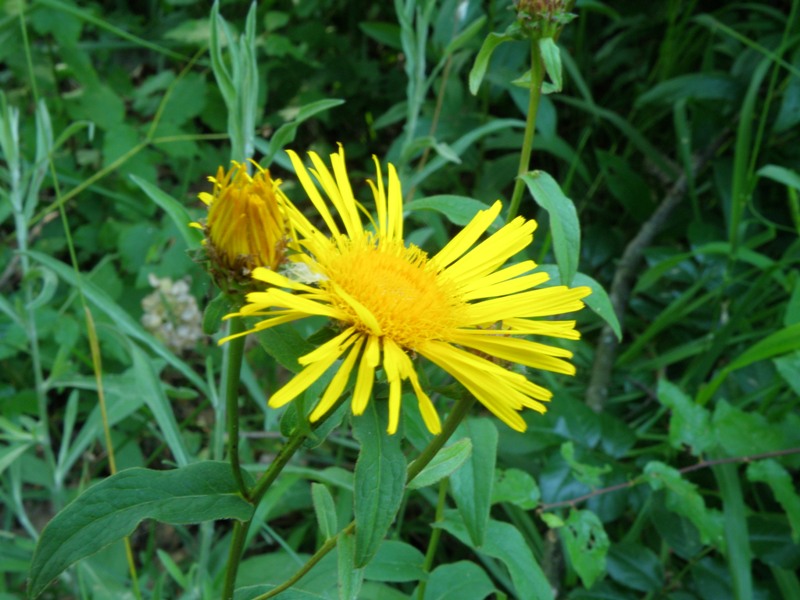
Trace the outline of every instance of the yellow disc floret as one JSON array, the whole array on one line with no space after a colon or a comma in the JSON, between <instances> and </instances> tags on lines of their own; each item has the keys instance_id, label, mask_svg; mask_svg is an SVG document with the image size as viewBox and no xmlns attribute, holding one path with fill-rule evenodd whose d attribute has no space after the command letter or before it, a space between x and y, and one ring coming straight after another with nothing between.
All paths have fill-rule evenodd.
<instances>
[{"instance_id":1,"label":"yellow disc floret","mask_svg":"<svg viewBox=\"0 0 800 600\"><path fill-rule=\"evenodd\" d=\"M349 316L354 327L363 333L385 337L402 347L413 349L421 342L443 338L457 323L462 302L455 289L444 280L429 263L425 252L414 246L406 248L399 240L378 240L369 235L339 246L338 251L325 264L326 281L321 284L328 290L335 305Z\"/></svg>"}]
</instances>

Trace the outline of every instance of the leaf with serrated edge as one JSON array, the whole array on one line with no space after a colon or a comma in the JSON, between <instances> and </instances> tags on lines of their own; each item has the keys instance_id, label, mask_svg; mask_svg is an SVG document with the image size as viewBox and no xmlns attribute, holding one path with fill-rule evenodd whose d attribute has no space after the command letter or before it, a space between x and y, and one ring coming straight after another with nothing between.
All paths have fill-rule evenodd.
<instances>
[{"instance_id":1,"label":"leaf with serrated edge","mask_svg":"<svg viewBox=\"0 0 800 600\"><path fill-rule=\"evenodd\" d=\"M800 539L800 498L794 488L794 484L791 476L781 464L772 459L750 464L747 469L747 476L750 481L766 483L772 490L773 494L784 510L792 530L792 539L796 544Z\"/></svg>"}]
</instances>

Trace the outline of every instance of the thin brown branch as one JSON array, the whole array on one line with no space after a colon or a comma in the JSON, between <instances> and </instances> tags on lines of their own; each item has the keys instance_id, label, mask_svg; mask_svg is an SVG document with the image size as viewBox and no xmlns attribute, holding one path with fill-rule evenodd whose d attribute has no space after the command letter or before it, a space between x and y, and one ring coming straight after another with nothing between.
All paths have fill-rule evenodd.
<instances>
[{"instance_id":1,"label":"thin brown branch","mask_svg":"<svg viewBox=\"0 0 800 600\"><path fill-rule=\"evenodd\" d=\"M683 199L687 191L689 179L684 171L673 184L658 207L652 215L642 226L638 233L628 244L616 268L609 294L610 299L617 318L622 323L634 283L638 273L637 269L646 248L650 245L657 234L665 225L670 215ZM605 325L602 330L597 343L590 381L586 394L586 404L596 412L602 411L608 396L608 389L619 343L611 327ZM693 178L702 170L729 136L730 132L726 130L709 144L693 161L691 172Z\"/></svg>"},{"instance_id":2,"label":"thin brown branch","mask_svg":"<svg viewBox=\"0 0 800 600\"><path fill-rule=\"evenodd\" d=\"M700 461L699 463L678 469L679 473L684 474L722 464L737 463L749 463L761 460L800 453L800 448L790 448L782 450L767 452L748 456L730 457ZM635 479L622 483L598 489L586 494L567 500L542 504L535 510L539 513L566 506L573 507L594 497L621 490L634 487L648 480L648 475L639 475Z\"/></svg>"}]
</instances>

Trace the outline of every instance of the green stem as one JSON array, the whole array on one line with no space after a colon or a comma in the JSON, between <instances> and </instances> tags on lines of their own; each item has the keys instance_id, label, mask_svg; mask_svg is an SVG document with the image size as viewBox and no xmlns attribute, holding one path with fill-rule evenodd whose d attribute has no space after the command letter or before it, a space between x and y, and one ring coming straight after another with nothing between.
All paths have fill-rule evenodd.
<instances>
[{"instance_id":1,"label":"green stem","mask_svg":"<svg viewBox=\"0 0 800 600\"><path fill-rule=\"evenodd\" d=\"M414 479L428 464L453 434L460 423L468 413L475 401L474 397L470 396L460 400L454 407L443 425L441 433L434 437L415 461L409 465L406 479L407 483ZM335 536L325 542L315 554L287 581L266 593L252 600L266 600L289 588L302 578L328 553L335 548L339 535L350 533L355 529L355 521L351 521L348 525ZM225 600L230 597L224 596ZM334 408L329 413L333 412Z\"/></svg>"},{"instance_id":2,"label":"green stem","mask_svg":"<svg viewBox=\"0 0 800 600\"><path fill-rule=\"evenodd\" d=\"M226 374L225 396L228 436L228 453L234 477L241 493L245 499L249 498L249 492L243 478L240 462L239 451L239 423L238 394L245 339L244 336L232 339L227 346L229 351ZM244 331L243 319L231 319L229 334L234 335Z\"/></svg>"},{"instance_id":3,"label":"green stem","mask_svg":"<svg viewBox=\"0 0 800 600\"><path fill-rule=\"evenodd\" d=\"M531 153L535 132L535 127L544 75L544 67L538 40L531 38L531 79L530 83L528 113L526 119L526 125L518 170L511 201L506 221L510 221L517 215L525 185L523 180L518 177L529 171Z\"/></svg>"},{"instance_id":4,"label":"green stem","mask_svg":"<svg viewBox=\"0 0 800 600\"><path fill-rule=\"evenodd\" d=\"M339 536L349 534L353 532L355 528L355 521L349 523L346 527L334 536L327 540L307 562L307 563L290 578L283 583L269 591L253 599L254 600L267 600L288 589L296 583L326 555L336 547Z\"/></svg>"},{"instance_id":5,"label":"green stem","mask_svg":"<svg viewBox=\"0 0 800 600\"><path fill-rule=\"evenodd\" d=\"M432 439L430 443L426 446L417 458L409 466L407 472L407 483L413 480L430 462L449 439L471 408L475 401L474 397L469 396L462 399L456 404L443 425L441 433Z\"/></svg>"},{"instance_id":6,"label":"green stem","mask_svg":"<svg viewBox=\"0 0 800 600\"><path fill-rule=\"evenodd\" d=\"M442 531L440 527L433 527L423 565L423 571L428 574L432 567L438 544ZM443 478L439 483L439 490L434 523L441 522L443 519L447 493L449 478ZM423 579L419 583L417 594L417 599L422 600L424 596L427 581Z\"/></svg>"},{"instance_id":7,"label":"green stem","mask_svg":"<svg viewBox=\"0 0 800 600\"><path fill-rule=\"evenodd\" d=\"M265 473L261 477L248 495L248 499L252 506L257 507L272 484L295 453L313 430L319 427L339 406L344 401L344 397L309 428L298 429L294 432ZM239 565L245 546L248 532L252 522L252 518L244 522L237 521L234 525L233 537L230 549L224 584L223 600L232 600L235 589L235 582Z\"/></svg>"}]
</instances>

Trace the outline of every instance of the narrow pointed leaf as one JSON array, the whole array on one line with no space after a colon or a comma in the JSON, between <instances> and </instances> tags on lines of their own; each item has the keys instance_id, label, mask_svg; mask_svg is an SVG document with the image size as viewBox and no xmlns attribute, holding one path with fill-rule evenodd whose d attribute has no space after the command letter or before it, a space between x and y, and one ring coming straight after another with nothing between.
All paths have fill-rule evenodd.
<instances>
[{"instance_id":1,"label":"narrow pointed leaf","mask_svg":"<svg viewBox=\"0 0 800 600\"><path fill-rule=\"evenodd\" d=\"M535 201L548 212L550 219L550 231L552 235L555 255L561 276L561 280L564 285L571 285L576 272L580 255L580 227L576 210L573 201L565 196L557 182L547 173L540 171L533 171L519 176L526 184Z\"/></svg>"},{"instance_id":2,"label":"narrow pointed leaf","mask_svg":"<svg viewBox=\"0 0 800 600\"><path fill-rule=\"evenodd\" d=\"M364 567L374 555L394 520L403 496L406 474L406 461L400 446L401 435L386 434L387 411L378 409L375 402L370 402L364 414L353 419L354 434L361 447L354 474L354 510L356 526L355 543L355 568ZM385 403L381 403L381 409L385 409Z\"/></svg>"},{"instance_id":3,"label":"narrow pointed leaf","mask_svg":"<svg viewBox=\"0 0 800 600\"><path fill-rule=\"evenodd\" d=\"M472 451L472 443L468 438L464 438L440 450L427 466L412 480L408 483L408 489L417 489L434 484L458 470L470 456Z\"/></svg>"},{"instance_id":4,"label":"narrow pointed leaf","mask_svg":"<svg viewBox=\"0 0 800 600\"><path fill-rule=\"evenodd\" d=\"M135 175L131 175L131 178L153 202L163 209L173 222L181 234L182 238L189 249L196 249L200 247L203 236L200 230L189 226L192 219L186 209L182 204L153 184Z\"/></svg>"},{"instance_id":5,"label":"narrow pointed leaf","mask_svg":"<svg viewBox=\"0 0 800 600\"><path fill-rule=\"evenodd\" d=\"M498 437L498 432L493 422L487 419L469 419L460 425L456 434L460 439L468 438L472 441L473 451L466 463L450 477L451 491L474 547L482 546L485 539L491 505Z\"/></svg>"},{"instance_id":6,"label":"narrow pointed leaf","mask_svg":"<svg viewBox=\"0 0 800 600\"><path fill-rule=\"evenodd\" d=\"M476 57L474 65L469 74L469 89L471 94L475 95L486 73L492 54L497 47L504 42L514 39L508 35L491 32L484 41Z\"/></svg>"}]
</instances>

